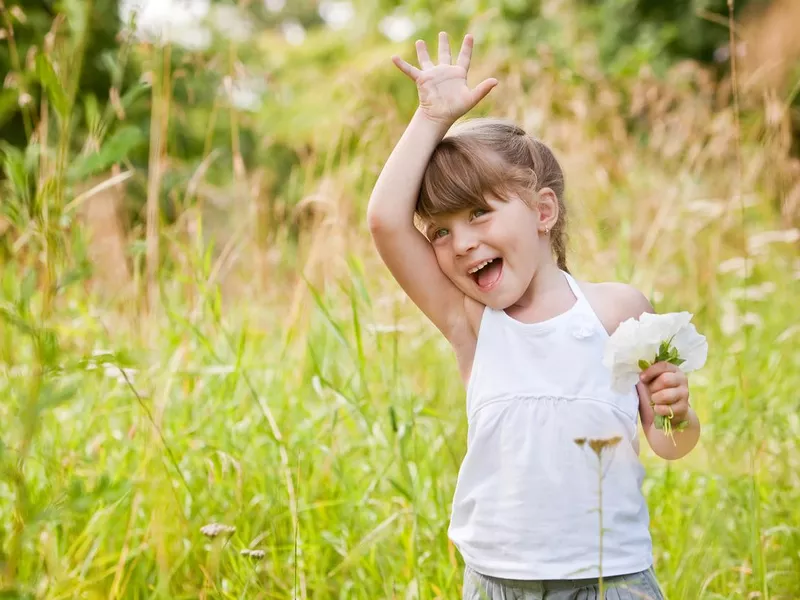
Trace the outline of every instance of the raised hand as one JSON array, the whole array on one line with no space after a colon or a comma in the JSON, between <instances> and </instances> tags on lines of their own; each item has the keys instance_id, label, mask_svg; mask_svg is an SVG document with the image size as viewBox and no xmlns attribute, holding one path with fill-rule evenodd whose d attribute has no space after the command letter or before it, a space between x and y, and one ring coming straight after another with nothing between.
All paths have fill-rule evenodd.
<instances>
[{"instance_id":1,"label":"raised hand","mask_svg":"<svg viewBox=\"0 0 800 600\"><path fill-rule=\"evenodd\" d=\"M455 65L451 64L451 55L448 35L441 31L439 38L438 65L434 65L429 55L425 42L421 40L415 42L420 68L415 67L396 56L392 56L393 63L417 85L420 108L426 116L432 120L450 124L468 112L484 98L498 83L495 78L488 78L471 90L468 85L467 78L474 43L472 35L466 34Z\"/></svg>"}]
</instances>

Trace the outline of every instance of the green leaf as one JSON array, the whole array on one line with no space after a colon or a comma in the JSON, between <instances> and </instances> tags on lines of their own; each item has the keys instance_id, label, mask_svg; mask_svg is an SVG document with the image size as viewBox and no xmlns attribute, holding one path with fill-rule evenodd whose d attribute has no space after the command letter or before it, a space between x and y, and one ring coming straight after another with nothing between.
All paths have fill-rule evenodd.
<instances>
[{"instance_id":1,"label":"green leaf","mask_svg":"<svg viewBox=\"0 0 800 600\"><path fill-rule=\"evenodd\" d=\"M325 323L329 326L335 337L349 353L352 359L352 349L340 325L331 314L320 293L307 279L306 281L307 287L311 294L314 301L324 318Z\"/></svg>"},{"instance_id":2,"label":"green leaf","mask_svg":"<svg viewBox=\"0 0 800 600\"><path fill-rule=\"evenodd\" d=\"M684 431L689 425L689 420L685 420L683 421L677 425L676 429L679 431Z\"/></svg>"},{"instance_id":3,"label":"green leaf","mask_svg":"<svg viewBox=\"0 0 800 600\"><path fill-rule=\"evenodd\" d=\"M40 345L42 361L45 366L51 366L56 364L59 354L59 345L56 333L50 329L41 329L39 332L38 341Z\"/></svg>"},{"instance_id":4,"label":"green leaf","mask_svg":"<svg viewBox=\"0 0 800 600\"><path fill-rule=\"evenodd\" d=\"M14 326L19 329L23 333L29 335L36 335L36 328L27 323L23 317L5 307L0 306L0 319L5 321L9 324Z\"/></svg>"},{"instance_id":5,"label":"green leaf","mask_svg":"<svg viewBox=\"0 0 800 600\"><path fill-rule=\"evenodd\" d=\"M106 169L112 165L125 159L130 152L143 141L144 136L138 128L133 126L125 126L116 131L102 146L98 152L82 157L69 171L69 179L73 181L83 179Z\"/></svg>"},{"instance_id":6,"label":"green leaf","mask_svg":"<svg viewBox=\"0 0 800 600\"><path fill-rule=\"evenodd\" d=\"M658 414L656 414L654 418L654 423L657 429L662 430L665 428L666 418L665 416Z\"/></svg>"},{"instance_id":7,"label":"green leaf","mask_svg":"<svg viewBox=\"0 0 800 600\"><path fill-rule=\"evenodd\" d=\"M57 174L47 176L40 181L36 191L33 203L31 205L31 211L33 215L41 215L41 207L47 206L54 207L54 199L58 192L58 186L59 182ZM51 211L51 217L54 216L52 209Z\"/></svg>"},{"instance_id":8,"label":"green leaf","mask_svg":"<svg viewBox=\"0 0 800 600\"><path fill-rule=\"evenodd\" d=\"M87 2L84 0L65 0L59 4L61 11L67 18L72 35L75 40L79 40L87 34L87 28L89 21L87 11Z\"/></svg>"},{"instance_id":9,"label":"green leaf","mask_svg":"<svg viewBox=\"0 0 800 600\"><path fill-rule=\"evenodd\" d=\"M12 192L21 200L26 202L29 195L29 184L27 172L25 168L25 158L23 153L17 148L5 142L0 142L0 150L2 150L5 157L3 161L3 170L10 181L12 185Z\"/></svg>"},{"instance_id":10,"label":"green leaf","mask_svg":"<svg viewBox=\"0 0 800 600\"><path fill-rule=\"evenodd\" d=\"M85 263L67 272L58 282L56 288L57 291L61 291L73 284L84 280L91 276L91 264Z\"/></svg>"},{"instance_id":11,"label":"green leaf","mask_svg":"<svg viewBox=\"0 0 800 600\"><path fill-rule=\"evenodd\" d=\"M391 485L407 499L410 501L413 501L412 495L410 493L407 489L394 479L389 479Z\"/></svg>"},{"instance_id":12,"label":"green leaf","mask_svg":"<svg viewBox=\"0 0 800 600\"><path fill-rule=\"evenodd\" d=\"M123 76L123 68L119 62L115 58L114 53L107 51L101 54L100 57L99 62L109 74L111 78L111 80L117 82L121 80Z\"/></svg>"},{"instance_id":13,"label":"green leaf","mask_svg":"<svg viewBox=\"0 0 800 600\"><path fill-rule=\"evenodd\" d=\"M151 85L147 83L139 83L134 85L121 97L120 102L125 110L126 110L140 97L146 94L151 89Z\"/></svg>"},{"instance_id":14,"label":"green leaf","mask_svg":"<svg viewBox=\"0 0 800 600\"><path fill-rule=\"evenodd\" d=\"M65 90L58 77L48 56L42 52L36 55L36 71L40 82L47 92L51 103L53 107L61 119L65 120L68 114L68 102Z\"/></svg>"},{"instance_id":15,"label":"green leaf","mask_svg":"<svg viewBox=\"0 0 800 600\"><path fill-rule=\"evenodd\" d=\"M652 365L647 361L643 359L642 359L638 361L638 365L641 370L643 371L649 368Z\"/></svg>"},{"instance_id":16,"label":"green leaf","mask_svg":"<svg viewBox=\"0 0 800 600\"><path fill-rule=\"evenodd\" d=\"M43 386L38 406L39 410L52 409L74 398L81 386L81 381L76 381L71 383L55 386L49 383Z\"/></svg>"},{"instance_id":17,"label":"green leaf","mask_svg":"<svg viewBox=\"0 0 800 600\"><path fill-rule=\"evenodd\" d=\"M41 144L34 142L30 142L25 149L24 156L24 166L27 174L37 174L39 165L41 158L41 154L43 151Z\"/></svg>"}]
</instances>

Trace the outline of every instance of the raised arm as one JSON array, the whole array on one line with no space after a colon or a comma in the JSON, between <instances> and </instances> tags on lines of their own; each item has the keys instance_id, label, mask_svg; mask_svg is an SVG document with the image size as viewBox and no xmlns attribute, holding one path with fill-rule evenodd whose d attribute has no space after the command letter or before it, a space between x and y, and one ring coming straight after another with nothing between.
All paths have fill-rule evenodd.
<instances>
[{"instance_id":1,"label":"raised arm","mask_svg":"<svg viewBox=\"0 0 800 600\"><path fill-rule=\"evenodd\" d=\"M434 65L429 56L425 43L418 40L416 47L421 70L394 56L393 63L417 84L420 102L415 114L384 166L370 197L367 213L368 224L379 254L397 281L412 300L445 336L453 343L460 334L460 325L466 322L464 314L464 294L441 272L429 241L414 227L414 211L425 169L434 150L452 124L485 97L498 82L489 78L473 89L468 88L467 78L473 43L471 35L466 35L456 63L452 66L448 37L442 32L439 37L439 65Z\"/></svg>"}]
</instances>

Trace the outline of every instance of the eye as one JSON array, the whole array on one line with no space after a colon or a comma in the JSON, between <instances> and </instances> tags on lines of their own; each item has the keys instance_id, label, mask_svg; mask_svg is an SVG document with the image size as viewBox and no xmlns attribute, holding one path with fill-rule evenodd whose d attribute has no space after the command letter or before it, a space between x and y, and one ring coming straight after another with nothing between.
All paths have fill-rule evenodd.
<instances>
[{"instance_id":1,"label":"eye","mask_svg":"<svg viewBox=\"0 0 800 600\"><path fill-rule=\"evenodd\" d=\"M431 237L435 240L435 239L439 239L443 237L449 233L449 231L445 228L439 228L434 231Z\"/></svg>"},{"instance_id":2,"label":"eye","mask_svg":"<svg viewBox=\"0 0 800 600\"><path fill-rule=\"evenodd\" d=\"M484 209L474 209L476 210L472 211L471 218L473 219L478 218L486 214L488 214L488 211Z\"/></svg>"}]
</instances>

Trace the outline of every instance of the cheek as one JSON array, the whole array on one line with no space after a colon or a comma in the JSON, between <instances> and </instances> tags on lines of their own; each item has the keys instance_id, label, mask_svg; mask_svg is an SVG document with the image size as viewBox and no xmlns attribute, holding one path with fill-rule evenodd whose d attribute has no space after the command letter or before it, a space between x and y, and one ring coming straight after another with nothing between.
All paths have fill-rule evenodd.
<instances>
[{"instance_id":1,"label":"cheek","mask_svg":"<svg viewBox=\"0 0 800 600\"><path fill-rule=\"evenodd\" d=\"M452 253L448 251L447 247L444 245L433 245L434 255L439 266L443 273L449 277L452 277L454 270L452 257Z\"/></svg>"},{"instance_id":2,"label":"cheek","mask_svg":"<svg viewBox=\"0 0 800 600\"><path fill-rule=\"evenodd\" d=\"M498 233L498 243L504 248L510 251L516 263L528 265L535 264L536 260L538 241L535 228L531 229L525 219L519 221L514 223L503 231Z\"/></svg>"}]
</instances>

